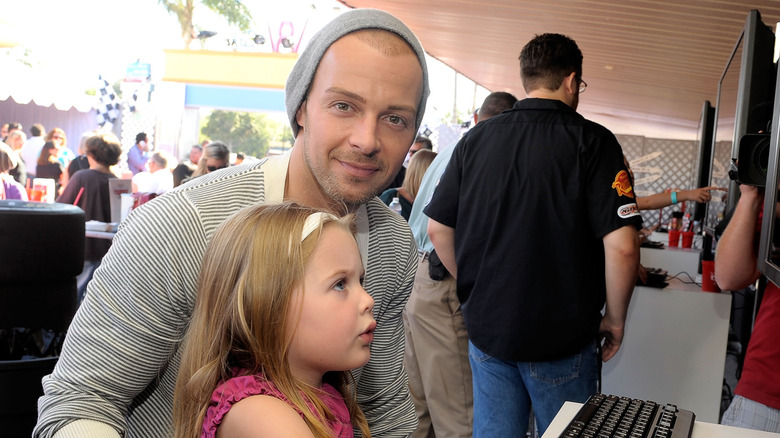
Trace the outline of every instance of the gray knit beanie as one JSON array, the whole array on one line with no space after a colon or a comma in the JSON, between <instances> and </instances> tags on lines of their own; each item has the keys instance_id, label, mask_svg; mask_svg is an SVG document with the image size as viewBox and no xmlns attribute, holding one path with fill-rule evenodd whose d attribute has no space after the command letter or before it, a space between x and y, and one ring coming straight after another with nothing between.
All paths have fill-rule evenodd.
<instances>
[{"instance_id":1,"label":"gray knit beanie","mask_svg":"<svg viewBox=\"0 0 780 438\"><path fill-rule=\"evenodd\" d=\"M395 33L405 40L414 50L422 67L423 77L423 90L416 117L415 129L419 128L424 114L427 100L430 91L428 83L428 74L424 51L418 40L411 30L399 20L386 12L374 9L353 9L338 16L315 34L310 41L307 47L295 64L288 78L286 85L286 107L290 123L294 136L298 135L299 127L296 121L296 113L306 98L316 70L320 61L329 47L336 41L348 34L362 29L381 29Z\"/></svg>"}]
</instances>

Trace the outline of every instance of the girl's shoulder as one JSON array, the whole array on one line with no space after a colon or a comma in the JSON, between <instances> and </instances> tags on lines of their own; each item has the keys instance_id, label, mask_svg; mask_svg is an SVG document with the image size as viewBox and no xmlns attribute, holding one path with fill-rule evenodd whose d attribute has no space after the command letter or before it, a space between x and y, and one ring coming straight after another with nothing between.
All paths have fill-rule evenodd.
<instances>
[{"instance_id":1,"label":"girl's shoulder","mask_svg":"<svg viewBox=\"0 0 780 438\"><path fill-rule=\"evenodd\" d=\"M203 437L215 437L218 426L223 436L245 436L249 437L274 436L283 436L308 437L313 435L303 419L301 411L289 401L273 383L260 374L236 376L220 384L212 394L211 401L204 418ZM324 393L322 400L336 418L330 424L338 436L352 436L352 429L348 410L340 393L332 385L325 384L322 389Z\"/></svg>"},{"instance_id":2,"label":"girl's shoulder","mask_svg":"<svg viewBox=\"0 0 780 438\"><path fill-rule=\"evenodd\" d=\"M253 395L234 403L219 425L221 435L238 438L249 437L313 437L312 432L299 413L287 402L271 395Z\"/></svg>"},{"instance_id":3,"label":"girl's shoulder","mask_svg":"<svg viewBox=\"0 0 780 438\"><path fill-rule=\"evenodd\" d=\"M203 427L204 437L215 437L218 426L222 428L222 435L228 428L232 432L226 436L234 436L240 430L253 430L259 434L245 436L262 436L259 432L271 433L267 427L286 426L300 422L308 432L308 428L301 418L300 414L280 391L262 375L244 375L230 378L219 385L213 392L209 406L205 415ZM257 430L258 425L263 427Z\"/></svg>"}]
</instances>

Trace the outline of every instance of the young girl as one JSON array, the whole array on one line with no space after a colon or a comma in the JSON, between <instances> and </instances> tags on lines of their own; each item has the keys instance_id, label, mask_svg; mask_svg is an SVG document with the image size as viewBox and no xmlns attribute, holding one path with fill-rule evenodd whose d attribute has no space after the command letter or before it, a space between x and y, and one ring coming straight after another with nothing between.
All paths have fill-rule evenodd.
<instances>
[{"instance_id":1,"label":"young girl","mask_svg":"<svg viewBox=\"0 0 780 438\"><path fill-rule=\"evenodd\" d=\"M363 267L355 236L355 226L351 217L341 218L308 207L288 203L250 207L238 212L219 227L207 249L201 269L198 297L186 339L176 389L173 415L176 436L181 438L265 436L326 437L353 437L353 426L369 437L368 425L349 388L350 370L364 365L369 359L369 347L376 324L373 315L374 300L362 287Z\"/></svg>"}]
</instances>

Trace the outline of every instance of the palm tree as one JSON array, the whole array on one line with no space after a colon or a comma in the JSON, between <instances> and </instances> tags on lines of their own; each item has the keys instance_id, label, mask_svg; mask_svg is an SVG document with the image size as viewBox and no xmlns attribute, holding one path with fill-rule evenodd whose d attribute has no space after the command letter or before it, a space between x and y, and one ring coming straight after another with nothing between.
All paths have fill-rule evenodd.
<instances>
[{"instance_id":1,"label":"palm tree","mask_svg":"<svg viewBox=\"0 0 780 438\"><path fill-rule=\"evenodd\" d=\"M229 24L236 25L243 31L248 30L251 22L251 14L241 0L200 0L200 3L206 6L213 11L226 18ZM169 13L176 15L181 26L185 48L189 49L191 41L195 38L193 22L193 13L195 6L195 0L158 0L160 4L164 6Z\"/></svg>"}]
</instances>

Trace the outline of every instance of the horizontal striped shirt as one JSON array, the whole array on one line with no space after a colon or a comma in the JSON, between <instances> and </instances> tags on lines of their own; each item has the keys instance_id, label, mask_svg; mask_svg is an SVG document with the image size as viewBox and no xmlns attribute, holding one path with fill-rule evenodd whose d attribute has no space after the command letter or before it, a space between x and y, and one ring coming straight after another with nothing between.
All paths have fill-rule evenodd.
<instances>
[{"instance_id":1,"label":"horizontal striped shirt","mask_svg":"<svg viewBox=\"0 0 780 438\"><path fill-rule=\"evenodd\" d=\"M87 295L70 326L61 356L53 373L43 379L44 395L39 401L39 417L34 436L48 437L67 425L88 424L77 420L93 420L111 426L119 434L129 437L161 437L170 435L174 388L181 355L180 344L193 311L200 264L208 242L219 225L232 214L249 205L282 202L289 154L248 166L237 166L200 177L134 210L121 225L110 250L89 285ZM368 226L367 262L364 286L374 299L377 323L370 361L355 373L357 399L367 418L373 436L382 437L408 436L416 427L416 418L409 394L403 363L404 338L402 312L411 290L416 269L416 246L405 221L375 197L360 209Z\"/></svg>"}]
</instances>

